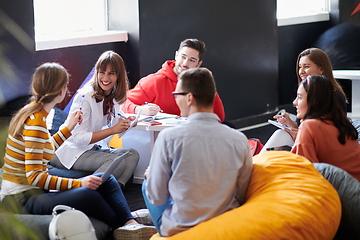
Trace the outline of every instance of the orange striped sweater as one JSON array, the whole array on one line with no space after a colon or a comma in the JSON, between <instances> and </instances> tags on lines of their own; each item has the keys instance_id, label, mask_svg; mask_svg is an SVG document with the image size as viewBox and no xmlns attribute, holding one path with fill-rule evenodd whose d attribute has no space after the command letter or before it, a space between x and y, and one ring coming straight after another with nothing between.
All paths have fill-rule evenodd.
<instances>
[{"instance_id":1,"label":"orange striped sweater","mask_svg":"<svg viewBox=\"0 0 360 240\"><path fill-rule=\"evenodd\" d=\"M66 127L62 129L51 138L46 126L46 117L48 114L43 108L41 111L33 114L25 121L24 128L21 137L15 137L8 135L3 170L4 168L3 179L19 184L30 185L45 189L65 190L80 187L81 185L81 180L75 179L65 178L49 175L47 171L47 164L52 158L54 154L54 146L56 150L65 140L71 136L70 132Z\"/></svg>"}]
</instances>

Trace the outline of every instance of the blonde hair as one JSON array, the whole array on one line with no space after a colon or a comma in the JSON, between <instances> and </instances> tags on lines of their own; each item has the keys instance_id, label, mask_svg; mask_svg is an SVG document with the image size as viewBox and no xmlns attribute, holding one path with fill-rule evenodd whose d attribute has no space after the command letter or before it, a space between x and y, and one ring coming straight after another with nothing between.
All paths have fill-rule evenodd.
<instances>
[{"instance_id":1,"label":"blonde hair","mask_svg":"<svg viewBox=\"0 0 360 240\"><path fill-rule=\"evenodd\" d=\"M10 122L9 129L9 134L12 136L20 136L24 127L24 123L29 116L34 113L39 111L43 108L43 104L49 103L55 99L59 94L62 89L67 85L69 79L69 75L64 67L57 63L44 63L38 67L32 77L31 89L32 95L31 99L31 103L27 105L22 108L15 114Z\"/></svg>"},{"instance_id":2,"label":"blonde hair","mask_svg":"<svg viewBox=\"0 0 360 240\"><path fill-rule=\"evenodd\" d=\"M100 71L105 71L107 66L110 65L113 71L115 71L117 77L117 81L111 94L112 94L114 98L118 104L123 104L126 100L126 95L129 87L124 61L121 56L113 51L107 51L102 53L96 63L94 76L92 81L92 85L94 89L94 93L92 95L96 100L97 103L103 100L105 95L103 89L99 86L98 79L98 75Z\"/></svg>"}]
</instances>

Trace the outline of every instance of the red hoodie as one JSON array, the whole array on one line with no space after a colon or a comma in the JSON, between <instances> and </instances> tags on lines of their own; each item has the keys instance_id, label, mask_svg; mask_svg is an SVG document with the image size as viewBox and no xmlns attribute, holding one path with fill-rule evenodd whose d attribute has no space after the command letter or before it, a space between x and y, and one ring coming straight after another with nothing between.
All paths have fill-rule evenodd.
<instances>
[{"instance_id":1,"label":"red hoodie","mask_svg":"<svg viewBox=\"0 0 360 240\"><path fill-rule=\"evenodd\" d=\"M149 75L139 80L138 84L134 88L128 92L127 97L127 101L123 104L122 108L125 113L134 113L136 105L143 105L147 102L156 104L166 113L180 115L180 110L176 104L172 92L175 91L176 85L178 81L178 76L174 73L173 68L175 65L175 60L167 61L163 64L161 69L157 72ZM217 93L214 100L213 112L217 114L222 123L225 117L224 107L223 106L222 101Z\"/></svg>"}]
</instances>

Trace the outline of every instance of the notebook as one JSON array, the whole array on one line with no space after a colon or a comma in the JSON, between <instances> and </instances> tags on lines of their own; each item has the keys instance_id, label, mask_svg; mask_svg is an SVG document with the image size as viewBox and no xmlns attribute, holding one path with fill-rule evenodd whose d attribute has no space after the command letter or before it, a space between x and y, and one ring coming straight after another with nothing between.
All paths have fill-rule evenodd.
<instances>
[{"instance_id":1,"label":"notebook","mask_svg":"<svg viewBox=\"0 0 360 240\"><path fill-rule=\"evenodd\" d=\"M131 122L129 128L125 131L121 133L118 134L118 136L119 138L126 134L127 132L131 130L136 123L137 123L140 116L142 110L140 108L140 110L137 114L135 119Z\"/></svg>"},{"instance_id":2,"label":"notebook","mask_svg":"<svg viewBox=\"0 0 360 240\"><path fill-rule=\"evenodd\" d=\"M286 125L280 123L276 121L270 120L269 118L268 122L279 128L284 129L286 128L290 130L292 129Z\"/></svg>"}]
</instances>

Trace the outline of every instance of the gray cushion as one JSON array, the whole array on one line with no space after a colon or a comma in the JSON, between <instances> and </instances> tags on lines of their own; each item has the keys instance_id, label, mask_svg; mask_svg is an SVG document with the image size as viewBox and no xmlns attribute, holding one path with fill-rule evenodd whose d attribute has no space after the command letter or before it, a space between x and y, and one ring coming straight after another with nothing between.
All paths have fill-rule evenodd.
<instances>
[{"instance_id":1,"label":"gray cushion","mask_svg":"<svg viewBox=\"0 0 360 240\"><path fill-rule=\"evenodd\" d=\"M342 207L342 215L340 225L337 233L334 239L340 239L338 240L349 239L360 239L360 182L345 171L337 167L324 163L314 163L315 168L330 182L337 191L339 195L341 201ZM326 209L319 209L319 211L326 211Z\"/></svg>"}]
</instances>

